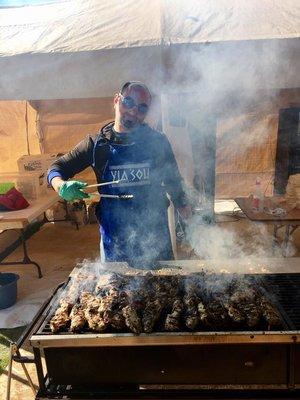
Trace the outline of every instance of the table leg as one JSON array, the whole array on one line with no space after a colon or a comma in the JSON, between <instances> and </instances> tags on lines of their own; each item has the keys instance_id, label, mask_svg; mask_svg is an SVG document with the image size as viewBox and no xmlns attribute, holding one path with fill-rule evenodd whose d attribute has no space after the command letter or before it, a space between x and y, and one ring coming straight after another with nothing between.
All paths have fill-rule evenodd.
<instances>
[{"instance_id":1,"label":"table leg","mask_svg":"<svg viewBox=\"0 0 300 400\"><path fill-rule=\"evenodd\" d=\"M26 240L23 229L21 229L20 239L21 239L23 250L24 256L22 261L1 262L0 261L0 265L26 265L30 264L35 265L38 270L38 277L41 278L43 277L39 264L31 260L29 256L27 251Z\"/></svg>"},{"instance_id":2,"label":"table leg","mask_svg":"<svg viewBox=\"0 0 300 400\"><path fill-rule=\"evenodd\" d=\"M278 246L278 239L277 234L278 230L283 226L281 225L274 225L273 236L272 245L272 249L273 255L274 255L276 247Z\"/></svg>"},{"instance_id":3,"label":"table leg","mask_svg":"<svg viewBox=\"0 0 300 400\"><path fill-rule=\"evenodd\" d=\"M287 225L285 231L285 236L283 241L282 252L284 257L288 256L287 255L287 249L290 236L291 231L290 230L291 225Z\"/></svg>"},{"instance_id":4,"label":"table leg","mask_svg":"<svg viewBox=\"0 0 300 400\"><path fill-rule=\"evenodd\" d=\"M44 212L44 216L43 223L60 222L70 221L75 223L76 229L79 230L79 226L77 221L70 216L68 208L67 201L64 201L64 206L66 215L64 219L57 219L49 220L46 215L46 212Z\"/></svg>"},{"instance_id":5,"label":"table leg","mask_svg":"<svg viewBox=\"0 0 300 400\"><path fill-rule=\"evenodd\" d=\"M292 225L291 226L292 228L290 232L290 234L291 236L294 232L299 226L300 225L294 225L296 226Z\"/></svg>"}]
</instances>

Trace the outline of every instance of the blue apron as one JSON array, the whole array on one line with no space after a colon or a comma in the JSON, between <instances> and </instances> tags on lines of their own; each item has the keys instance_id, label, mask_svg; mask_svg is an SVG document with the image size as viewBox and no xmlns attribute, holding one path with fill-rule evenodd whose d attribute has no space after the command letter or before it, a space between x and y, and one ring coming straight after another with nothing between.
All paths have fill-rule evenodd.
<instances>
[{"instance_id":1,"label":"blue apron","mask_svg":"<svg viewBox=\"0 0 300 400\"><path fill-rule=\"evenodd\" d=\"M126 144L110 143L106 164L102 173L102 181L122 180L120 184L106 186L101 189L101 193L113 195L132 194L133 198L128 200L101 198L96 210L96 214L100 224L100 232L105 255L105 261L125 261L137 268L151 267L155 261L173 259L173 255L170 236L167 211L169 204L164 187L162 185L160 174L154 164L153 149L144 142L137 140ZM101 146L101 142L95 145Z\"/></svg>"}]
</instances>

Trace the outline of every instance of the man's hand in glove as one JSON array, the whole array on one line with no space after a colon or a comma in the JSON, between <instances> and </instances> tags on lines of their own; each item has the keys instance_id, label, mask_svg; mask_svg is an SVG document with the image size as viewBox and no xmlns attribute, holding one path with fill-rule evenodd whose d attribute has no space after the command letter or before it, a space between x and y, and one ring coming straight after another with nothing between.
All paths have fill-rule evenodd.
<instances>
[{"instance_id":1,"label":"man's hand in glove","mask_svg":"<svg viewBox=\"0 0 300 400\"><path fill-rule=\"evenodd\" d=\"M87 198L89 197L89 195L81 190L88 185L86 183L79 181L72 180L70 181L66 181L61 184L58 191L59 196L63 198L64 200L68 201L72 201Z\"/></svg>"}]
</instances>

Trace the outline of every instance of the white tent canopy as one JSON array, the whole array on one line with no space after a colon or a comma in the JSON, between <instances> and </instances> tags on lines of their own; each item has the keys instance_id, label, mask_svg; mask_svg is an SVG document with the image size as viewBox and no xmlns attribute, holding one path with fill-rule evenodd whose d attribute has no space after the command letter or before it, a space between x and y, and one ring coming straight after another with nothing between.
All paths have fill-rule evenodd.
<instances>
[{"instance_id":1,"label":"white tent canopy","mask_svg":"<svg viewBox=\"0 0 300 400\"><path fill-rule=\"evenodd\" d=\"M253 0L249 1L241 0L165 0L126 0L122 1L116 0L67 0L48 5L2 9L0 13L0 27L1 37L0 52L1 56L10 56L29 53L59 53L103 50L120 48L154 46L162 44L205 43L209 42L262 39L278 39L299 37L300 3L296 0Z\"/></svg>"},{"instance_id":2,"label":"white tent canopy","mask_svg":"<svg viewBox=\"0 0 300 400\"><path fill-rule=\"evenodd\" d=\"M39 6L0 9L0 91L2 99L43 99L101 97L111 96L121 83L129 79L142 79L161 92L163 85L176 87L181 80L181 75L190 76L193 87L195 83L193 71L204 66L205 71L201 79L207 81L206 73L209 69L209 80L217 82L221 71L211 71L210 65L218 54L218 64L223 65L222 69L231 70L231 76L236 78L237 58L243 54L241 62L248 80L253 74L253 60L262 59L262 66L256 66L255 71L268 76L272 80L260 79L270 87L296 87L300 84L294 71L299 70L299 44L300 28L300 3L296 0L251 0L185 0L154 0L150 2L143 0L71 0ZM276 60L276 74L269 74Z\"/></svg>"},{"instance_id":3,"label":"white tent canopy","mask_svg":"<svg viewBox=\"0 0 300 400\"><path fill-rule=\"evenodd\" d=\"M88 133L94 133L105 123L113 118L112 96L124 82L132 79L144 81L157 96L156 106L162 113L152 113L161 120L163 130L169 137L185 180L192 184L194 167L202 173L201 167L192 158L193 148L188 138L191 132L197 130L199 135L207 135L212 115L216 122L217 152L216 168L217 194L227 197L246 194L259 174L268 188L274 175L279 109L300 104L300 4L298 0L114 0L66 0L38 6L0 8L0 136L1 172L16 170L16 159L25 154L66 152ZM194 146L197 158L202 156Z\"/></svg>"}]
</instances>

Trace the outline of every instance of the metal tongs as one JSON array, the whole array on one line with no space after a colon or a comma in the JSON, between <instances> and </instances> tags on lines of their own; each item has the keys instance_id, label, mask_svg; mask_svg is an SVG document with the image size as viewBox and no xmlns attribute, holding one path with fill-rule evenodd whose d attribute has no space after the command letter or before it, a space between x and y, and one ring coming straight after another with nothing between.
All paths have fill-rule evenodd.
<instances>
[{"instance_id":1,"label":"metal tongs","mask_svg":"<svg viewBox=\"0 0 300 400\"><path fill-rule=\"evenodd\" d=\"M100 197L105 198L118 199L125 200L132 199L134 196L132 194L116 195L104 194L100 194ZM112 181L95 184L89 185L84 188L84 189L89 188L105 186L112 184L117 184L121 182L121 180L116 180ZM89 193L89 195L99 195L99 193L97 192L91 192L93 193Z\"/></svg>"},{"instance_id":2,"label":"metal tongs","mask_svg":"<svg viewBox=\"0 0 300 400\"><path fill-rule=\"evenodd\" d=\"M104 198L109 198L114 199L127 200L132 199L134 196L131 194L117 195L101 194L100 195L100 199L101 197ZM98 193L91 193L92 195L96 194L100 194Z\"/></svg>"},{"instance_id":3,"label":"metal tongs","mask_svg":"<svg viewBox=\"0 0 300 400\"><path fill-rule=\"evenodd\" d=\"M97 187L106 186L112 184L117 184L121 182L121 180L115 180L113 181L105 182L101 183L88 185L84 187L84 189L89 188Z\"/></svg>"}]
</instances>

